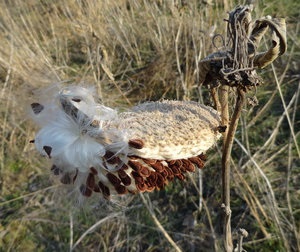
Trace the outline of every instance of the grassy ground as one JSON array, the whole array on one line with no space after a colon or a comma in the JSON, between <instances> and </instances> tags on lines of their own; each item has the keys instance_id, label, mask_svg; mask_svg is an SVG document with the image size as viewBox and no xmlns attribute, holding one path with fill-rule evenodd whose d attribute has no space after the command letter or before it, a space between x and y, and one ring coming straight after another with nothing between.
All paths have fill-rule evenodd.
<instances>
[{"instance_id":1,"label":"grassy ground","mask_svg":"<svg viewBox=\"0 0 300 252\"><path fill-rule=\"evenodd\" d=\"M225 32L226 12L235 6L235 1L159 1L126 0L80 1L14 0L0 2L0 164L0 251L68 251L72 248L76 251L174 251L172 244L166 237L166 231L183 251L222 251L220 144L208 153L209 159L204 170L191 176L185 184L177 181L162 191L149 194L113 198L111 202L96 198L87 201L73 202L77 196L68 188L64 188L50 176L49 163L38 155L29 141L34 138L35 129L28 116L28 107L34 90L56 82L83 83L96 86L98 94L104 104L122 109L142 101L164 99L184 99L210 103L205 88L197 88L198 60L214 51L211 41L213 35ZM299 159L300 127L300 75L299 1L290 0L281 2L268 0L256 4L253 16L257 18L266 15L287 17L288 52L270 67L260 71L265 83L257 89L258 107L245 107L236 138L232 158L232 226L235 242L238 228L245 228L250 235L244 241L244 248L248 251L299 251L300 195L300 163Z\"/></svg>"}]
</instances>

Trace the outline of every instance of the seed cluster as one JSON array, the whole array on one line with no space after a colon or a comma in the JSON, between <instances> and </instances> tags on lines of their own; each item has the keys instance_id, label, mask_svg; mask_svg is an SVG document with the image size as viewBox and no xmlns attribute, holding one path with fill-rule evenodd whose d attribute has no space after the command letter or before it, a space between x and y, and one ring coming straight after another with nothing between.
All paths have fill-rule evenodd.
<instances>
[{"instance_id":1,"label":"seed cluster","mask_svg":"<svg viewBox=\"0 0 300 252\"><path fill-rule=\"evenodd\" d=\"M103 155L103 164L110 163L121 167L115 171L110 171L102 169L97 169L92 166L86 175L86 179L80 184L79 188L82 195L89 198L93 192L102 193L104 197L108 199L112 193L123 194L129 193L146 192L163 189L168 183L176 178L184 181L186 172L194 172L196 168L203 168L206 157L202 154L198 156L186 159L170 160L163 160L147 159L134 156L129 156L126 164L122 162L120 158L113 153L108 151L104 157ZM54 175L60 176L61 183L66 184L75 184L78 177L78 170L75 172L65 172L54 164L51 169L51 170Z\"/></svg>"}]
</instances>

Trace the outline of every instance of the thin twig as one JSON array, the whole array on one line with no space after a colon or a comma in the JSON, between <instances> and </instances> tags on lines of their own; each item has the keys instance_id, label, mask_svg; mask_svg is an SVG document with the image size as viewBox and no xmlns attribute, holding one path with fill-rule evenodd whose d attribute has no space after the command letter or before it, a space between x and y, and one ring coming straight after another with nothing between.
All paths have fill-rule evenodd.
<instances>
[{"instance_id":1,"label":"thin twig","mask_svg":"<svg viewBox=\"0 0 300 252\"><path fill-rule=\"evenodd\" d=\"M244 250L242 246L243 244L243 238L246 238L248 236L248 232L244 229L240 228L238 231L238 240L237 249L235 251L239 252L243 252Z\"/></svg>"},{"instance_id":2,"label":"thin twig","mask_svg":"<svg viewBox=\"0 0 300 252\"><path fill-rule=\"evenodd\" d=\"M167 240L171 245L177 252L181 252L182 251L173 240L169 235L167 232L156 217L156 216L153 210L149 205L144 195L140 193L140 196L143 201L143 202L150 214L155 223L159 229L165 237Z\"/></svg>"},{"instance_id":3,"label":"thin twig","mask_svg":"<svg viewBox=\"0 0 300 252\"><path fill-rule=\"evenodd\" d=\"M123 213L120 212L118 213L112 214L102 219L97 222L84 232L76 242L71 249L72 252L79 244L88 234L92 232L99 226L103 223L113 218L118 217Z\"/></svg>"},{"instance_id":4,"label":"thin twig","mask_svg":"<svg viewBox=\"0 0 300 252\"><path fill-rule=\"evenodd\" d=\"M70 219L70 252L72 251L73 245L73 233L74 235L73 228L73 216L71 210L69 215Z\"/></svg>"}]
</instances>

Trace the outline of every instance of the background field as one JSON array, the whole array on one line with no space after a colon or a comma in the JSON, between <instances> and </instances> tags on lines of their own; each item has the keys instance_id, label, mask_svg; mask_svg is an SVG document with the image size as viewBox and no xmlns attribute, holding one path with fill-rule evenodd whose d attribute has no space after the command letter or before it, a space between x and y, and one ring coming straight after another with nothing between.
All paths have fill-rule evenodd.
<instances>
[{"instance_id":1,"label":"background field","mask_svg":"<svg viewBox=\"0 0 300 252\"><path fill-rule=\"evenodd\" d=\"M208 153L208 161L204 170L190 176L185 183L177 181L167 186L165 190L149 194L120 197L114 197L111 202L96 198L77 203L75 194L68 188L63 187L49 174L50 163L39 156L29 141L34 138L35 127L28 116L28 110L35 90L57 82L78 83L95 86L99 97L105 105L116 107L122 110L139 102L150 100L169 99L192 100L211 105L207 89L198 86L198 61L214 51L211 40L216 33L225 34L227 12L239 2L212 0L207 1L117 0L90 1L70 0L27 0L0 0L0 7L0 238L0 251L68 251L72 248L76 251L174 251L173 247L159 227L159 223L183 251L222 251L220 143ZM265 0L255 4L253 19L268 15L287 18L288 51L272 65L260 71L264 84L257 89L258 107L245 106L236 137L232 157L232 226L235 244L238 228L245 228L249 234L243 245L247 251L300 251L300 217L300 96L300 55L299 16L300 2L292 0L282 1ZM261 49L269 47L267 39ZM248 94L249 99L255 95L254 91Z\"/></svg>"}]
</instances>

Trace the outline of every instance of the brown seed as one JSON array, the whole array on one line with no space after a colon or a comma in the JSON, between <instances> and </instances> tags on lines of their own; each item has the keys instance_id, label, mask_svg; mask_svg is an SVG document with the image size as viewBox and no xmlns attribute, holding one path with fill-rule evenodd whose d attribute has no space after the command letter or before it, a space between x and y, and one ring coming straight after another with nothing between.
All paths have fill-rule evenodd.
<instances>
[{"instance_id":1,"label":"brown seed","mask_svg":"<svg viewBox=\"0 0 300 252\"><path fill-rule=\"evenodd\" d=\"M201 160L206 161L207 160L207 156L206 155L202 153L203 154L201 154L198 156Z\"/></svg>"},{"instance_id":2,"label":"brown seed","mask_svg":"<svg viewBox=\"0 0 300 252\"><path fill-rule=\"evenodd\" d=\"M195 167L192 163L192 162L186 159L184 159L182 160L183 164L181 168L182 169L184 168L186 171L193 172L195 171Z\"/></svg>"},{"instance_id":3,"label":"brown seed","mask_svg":"<svg viewBox=\"0 0 300 252\"><path fill-rule=\"evenodd\" d=\"M85 185L83 183L80 187L80 192L81 192L83 196L88 197L90 197L92 194L92 190Z\"/></svg>"},{"instance_id":4,"label":"brown seed","mask_svg":"<svg viewBox=\"0 0 300 252\"><path fill-rule=\"evenodd\" d=\"M181 167L183 163L182 160L179 159L178 161L177 159L175 163L178 168L180 168Z\"/></svg>"},{"instance_id":5,"label":"brown seed","mask_svg":"<svg viewBox=\"0 0 300 252\"><path fill-rule=\"evenodd\" d=\"M164 171L164 168L163 164L158 161L154 164L151 164L151 167L158 172L160 172L160 173Z\"/></svg>"},{"instance_id":6,"label":"brown seed","mask_svg":"<svg viewBox=\"0 0 300 252\"><path fill-rule=\"evenodd\" d=\"M131 160L129 160L128 163L129 166L134 170L138 172L139 172L142 166L139 162Z\"/></svg>"},{"instance_id":7,"label":"brown seed","mask_svg":"<svg viewBox=\"0 0 300 252\"><path fill-rule=\"evenodd\" d=\"M44 108L44 106L38 103L32 103L31 105L32 111L33 109L34 114L39 114Z\"/></svg>"},{"instance_id":8,"label":"brown seed","mask_svg":"<svg viewBox=\"0 0 300 252\"><path fill-rule=\"evenodd\" d=\"M121 185L117 185L116 184L115 189L117 192L117 193L123 195L121 194L126 194L127 192L127 190L125 186Z\"/></svg>"},{"instance_id":9,"label":"brown seed","mask_svg":"<svg viewBox=\"0 0 300 252\"><path fill-rule=\"evenodd\" d=\"M155 186L156 185L157 177L157 173L155 172L151 172L150 176L145 180L150 184L148 185Z\"/></svg>"},{"instance_id":10,"label":"brown seed","mask_svg":"<svg viewBox=\"0 0 300 252\"><path fill-rule=\"evenodd\" d=\"M100 188L104 197L104 198L108 199L110 195L110 191L108 187L104 185L100 180L98 183L98 185Z\"/></svg>"},{"instance_id":11,"label":"brown seed","mask_svg":"<svg viewBox=\"0 0 300 252\"><path fill-rule=\"evenodd\" d=\"M167 179L168 175L168 172L165 168L164 166L164 170L159 173L164 179Z\"/></svg>"},{"instance_id":12,"label":"brown seed","mask_svg":"<svg viewBox=\"0 0 300 252\"><path fill-rule=\"evenodd\" d=\"M185 178L184 174L179 174L175 176L180 180L183 181Z\"/></svg>"},{"instance_id":13,"label":"brown seed","mask_svg":"<svg viewBox=\"0 0 300 252\"><path fill-rule=\"evenodd\" d=\"M112 164L120 164L121 162L120 158L117 156L116 155L116 154L110 151L106 151L106 152L104 156L105 160L106 158L107 163Z\"/></svg>"},{"instance_id":14,"label":"brown seed","mask_svg":"<svg viewBox=\"0 0 300 252\"><path fill-rule=\"evenodd\" d=\"M164 188L165 183L165 179L161 174L157 173L156 177L157 175L156 182L156 186L159 190L160 189Z\"/></svg>"},{"instance_id":15,"label":"brown seed","mask_svg":"<svg viewBox=\"0 0 300 252\"><path fill-rule=\"evenodd\" d=\"M54 175L59 175L61 171L60 170L57 166L53 164L51 168L51 172L52 171Z\"/></svg>"},{"instance_id":16,"label":"brown seed","mask_svg":"<svg viewBox=\"0 0 300 252\"><path fill-rule=\"evenodd\" d=\"M82 101L80 100L82 99L76 97L72 98L72 102L73 101L78 103Z\"/></svg>"},{"instance_id":17,"label":"brown seed","mask_svg":"<svg viewBox=\"0 0 300 252\"><path fill-rule=\"evenodd\" d=\"M98 174L98 170L97 172L96 168L92 167L90 167L91 174L92 172L95 176L96 175Z\"/></svg>"},{"instance_id":18,"label":"brown seed","mask_svg":"<svg viewBox=\"0 0 300 252\"><path fill-rule=\"evenodd\" d=\"M147 167L143 166L141 166L139 172L139 174L143 177L149 177L151 173L151 172Z\"/></svg>"},{"instance_id":19,"label":"brown seed","mask_svg":"<svg viewBox=\"0 0 300 252\"><path fill-rule=\"evenodd\" d=\"M131 174L133 178L134 178L136 183L144 183L144 181L143 177L142 177L137 173L139 172L133 171L132 170Z\"/></svg>"},{"instance_id":20,"label":"brown seed","mask_svg":"<svg viewBox=\"0 0 300 252\"><path fill-rule=\"evenodd\" d=\"M217 127L217 131L220 133L224 133L226 131L227 127L228 126L223 126L221 125Z\"/></svg>"},{"instance_id":21,"label":"brown seed","mask_svg":"<svg viewBox=\"0 0 300 252\"><path fill-rule=\"evenodd\" d=\"M142 159L145 163L151 166L154 165L157 161L158 160L152 159Z\"/></svg>"},{"instance_id":22,"label":"brown seed","mask_svg":"<svg viewBox=\"0 0 300 252\"><path fill-rule=\"evenodd\" d=\"M172 171L169 167L165 167L166 170L168 174L167 177L168 180L171 181L174 179L174 175Z\"/></svg>"},{"instance_id":23,"label":"brown seed","mask_svg":"<svg viewBox=\"0 0 300 252\"><path fill-rule=\"evenodd\" d=\"M120 169L121 170L127 170L128 168L128 166L124 163L123 163Z\"/></svg>"},{"instance_id":24,"label":"brown seed","mask_svg":"<svg viewBox=\"0 0 300 252\"><path fill-rule=\"evenodd\" d=\"M170 165L174 165L176 162L176 160L167 160L167 163Z\"/></svg>"},{"instance_id":25,"label":"brown seed","mask_svg":"<svg viewBox=\"0 0 300 252\"><path fill-rule=\"evenodd\" d=\"M49 158L51 158L51 155L52 147L48 146L43 146L44 151L45 151Z\"/></svg>"},{"instance_id":26,"label":"brown seed","mask_svg":"<svg viewBox=\"0 0 300 252\"><path fill-rule=\"evenodd\" d=\"M93 173L89 173L87 178L86 183L87 187L93 190L93 187L94 189L96 183L95 182L95 175Z\"/></svg>"},{"instance_id":27,"label":"brown seed","mask_svg":"<svg viewBox=\"0 0 300 252\"><path fill-rule=\"evenodd\" d=\"M202 168L204 167L204 161L202 160L198 157L192 157L188 159L190 161L196 165L197 165L197 167L201 169Z\"/></svg>"},{"instance_id":28,"label":"brown seed","mask_svg":"<svg viewBox=\"0 0 300 252\"><path fill-rule=\"evenodd\" d=\"M147 187L145 191L149 192L153 192L154 191L156 187L152 185L147 185Z\"/></svg>"},{"instance_id":29,"label":"brown seed","mask_svg":"<svg viewBox=\"0 0 300 252\"><path fill-rule=\"evenodd\" d=\"M129 186L131 183L131 179L129 175L128 177L128 174L123 170L118 170L118 174L120 179L125 186Z\"/></svg>"},{"instance_id":30,"label":"brown seed","mask_svg":"<svg viewBox=\"0 0 300 252\"><path fill-rule=\"evenodd\" d=\"M73 177L73 184L74 184L78 175L78 169L76 169L75 175Z\"/></svg>"},{"instance_id":31,"label":"brown seed","mask_svg":"<svg viewBox=\"0 0 300 252\"><path fill-rule=\"evenodd\" d=\"M129 146L136 149L142 149L144 146L144 142L140 139L130 139L128 143Z\"/></svg>"},{"instance_id":32,"label":"brown seed","mask_svg":"<svg viewBox=\"0 0 300 252\"><path fill-rule=\"evenodd\" d=\"M69 173L67 173L63 174L63 175L60 179L61 183L64 184L71 184L72 182L72 181L71 177Z\"/></svg>"},{"instance_id":33,"label":"brown seed","mask_svg":"<svg viewBox=\"0 0 300 252\"><path fill-rule=\"evenodd\" d=\"M100 192L101 191L99 186L100 185L96 184L93 189L95 193L96 192Z\"/></svg>"},{"instance_id":34,"label":"brown seed","mask_svg":"<svg viewBox=\"0 0 300 252\"><path fill-rule=\"evenodd\" d=\"M110 182L114 185L118 185L121 184L121 181L118 177L111 173L107 173L106 176Z\"/></svg>"},{"instance_id":35,"label":"brown seed","mask_svg":"<svg viewBox=\"0 0 300 252\"><path fill-rule=\"evenodd\" d=\"M174 175L182 174L181 173L179 169L176 165L171 165L169 168L171 169Z\"/></svg>"},{"instance_id":36,"label":"brown seed","mask_svg":"<svg viewBox=\"0 0 300 252\"><path fill-rule=\"evenodd\" d=\"M141 192L145 192L148 187L147 186L145 183L136 183L136 185L137 189Z\"/></svg>"}]
</instances>

